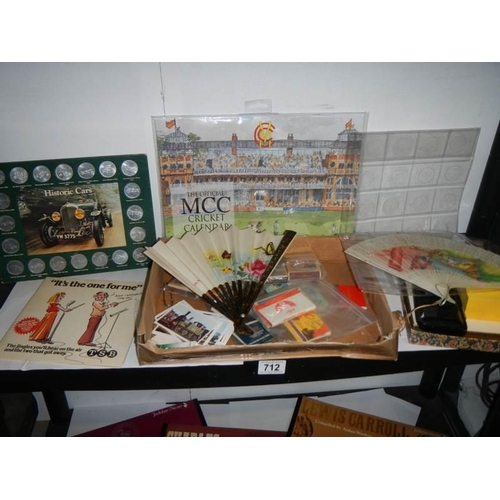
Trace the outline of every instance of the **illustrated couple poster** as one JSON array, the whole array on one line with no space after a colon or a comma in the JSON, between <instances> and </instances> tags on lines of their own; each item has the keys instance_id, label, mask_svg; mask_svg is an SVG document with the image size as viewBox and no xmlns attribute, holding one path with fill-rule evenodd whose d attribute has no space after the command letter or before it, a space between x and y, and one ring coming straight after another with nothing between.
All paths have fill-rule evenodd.
<instances>
[{"instance_id":1,"label":"illustrated couple poster","mask_svg":"<svg viewBox=\"0 0 500 500\"><path fill-rule=\"evenodd\" d=\"M133 338L138 308L144 284L136 282L128 282L49 277L44 280L1 340L0 345L0 358L30 361L79 365L106 366L122 366Z\"/></svg>"}]
</instances>

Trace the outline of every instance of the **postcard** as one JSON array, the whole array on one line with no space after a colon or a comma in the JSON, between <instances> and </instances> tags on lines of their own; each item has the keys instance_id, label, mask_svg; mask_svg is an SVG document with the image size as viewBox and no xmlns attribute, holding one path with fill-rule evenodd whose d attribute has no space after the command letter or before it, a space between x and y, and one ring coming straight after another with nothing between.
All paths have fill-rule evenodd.
<instances>
[{"instance_id":1,"label":"postcard","mask_svg":"<svg viewBox=\"0 0 500 500\"><path fill-rule=\"evenodd\" d=\"M169 334L173 341L177 336L177 343L187 342L202 345L210 345L223 344L227 343L233 332L234 326L230 320L218 313L199 310L191 306L188 302L183 300L155 316L155 333Z\"/></svg>"}]
</instances>

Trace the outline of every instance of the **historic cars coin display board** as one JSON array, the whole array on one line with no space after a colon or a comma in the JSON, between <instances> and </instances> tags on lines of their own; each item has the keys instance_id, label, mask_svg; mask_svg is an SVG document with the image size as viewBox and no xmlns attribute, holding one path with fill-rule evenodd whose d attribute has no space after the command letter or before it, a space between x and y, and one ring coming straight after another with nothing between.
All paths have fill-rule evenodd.
<instances>
[{"instance_id":1,"label":"historic cars coin display board","mask_svg":"<svg viewBox=\"0 0 500 500\"><path fill-rule=\"evenodd\" d=\"M144 267L149 265L149 259L143 254L144 248L156 241L148 166L146 154L130 155L44 160L4 163L0 164L0 250L1 254L0 277L2 283L44 278L48 276L66 276Z\"/></svg>"}]
</instances>

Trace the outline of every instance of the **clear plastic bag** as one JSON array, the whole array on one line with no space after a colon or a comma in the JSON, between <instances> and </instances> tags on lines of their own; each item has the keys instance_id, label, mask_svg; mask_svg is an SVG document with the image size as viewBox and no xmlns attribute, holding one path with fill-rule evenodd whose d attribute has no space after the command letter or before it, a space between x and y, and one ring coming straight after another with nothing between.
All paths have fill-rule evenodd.
<instances>
[{"instance_id":1,"label":"clear plastic bag","mask_svg":"<svg viewBox=\"0 0 500 500\"><path fill-rule=\"evenodd\" d=\"M271 293L264 293L255 303L253 313L271 335L276 342L331 342L364 329L374 329L382 335L382 331L377 318L372 312L354 303L337 290L335 286L324 280L294 280ZM273 305L279 309L287 306L280 303L281 299L290 301L290 291L299 290L301 295L295 295L298 299L296 309L292 311L293 306L289 305L288 313L281 311L273 316ZM309 303L314 304L311 308Z\"/></svg>"}]
</instances>

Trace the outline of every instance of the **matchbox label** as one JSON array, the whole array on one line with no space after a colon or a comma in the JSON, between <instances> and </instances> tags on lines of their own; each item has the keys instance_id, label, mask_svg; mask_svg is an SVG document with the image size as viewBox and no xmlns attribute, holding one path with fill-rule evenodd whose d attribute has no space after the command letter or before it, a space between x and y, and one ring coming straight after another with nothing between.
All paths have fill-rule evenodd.
<instances>
[{"instance_id":1,"label":"matchbox label","mask_svg":"<svg viewBox=\"0 0 500 500\"><path fill-rule=\"evenodd\" d=\"M315 304L307 297L297 287L286 292L277 294L270 299L264 300L255 304L254 309L261 320L271 327L282 323L286 320L293 318L303 313L308 312L316 308Z\"/></svg>"}]
</instances>

